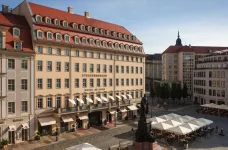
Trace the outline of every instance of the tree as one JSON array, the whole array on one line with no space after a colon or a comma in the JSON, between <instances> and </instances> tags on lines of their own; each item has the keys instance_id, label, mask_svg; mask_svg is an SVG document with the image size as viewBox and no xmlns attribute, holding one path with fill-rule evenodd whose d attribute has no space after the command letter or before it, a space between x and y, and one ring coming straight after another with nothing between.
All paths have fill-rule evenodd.
<instances>
[{"instance_id":1,"label":"tree","mask_svg":"<svg viewBox=\"0 0 228 150\"><path fill-rule=\"evenodd\" d=\"M180 104L180 100L182 96L182 92L181 85L179 83L177 86L177 98L179 101Z\"/></svg>"},{"instance_id":2,"label":"tree","mask_svg":"<svg viewBox=\"0 0 228 150\"><path fill-rule=\"evenodd\" d=\"M161 97L162 99L166 99L170 98L170 88L169 84L165 83L166 84L162 84L161 89Z\"/></svg>"},{"instance_id":3,"label":"tree","mask_svg":"<svg viewBox=\"0 0 228 150\"><path fill-rule=\"evenodd\" d=\"M156 97L161 98L161 88L160 84L157 84L155 89L155 93Z\"/></svg>"},{"instance_id":4,"label":"tree","mask_svg":"<svg viewBox=\"0 0 228 150\"><path fill-rule=\"evenodd\" d=\"M171 92L171 97L173 101L174 104L176 97L177 99L177 84L176 83L172 83Z\"/></svg>"},{"instance_id":5,"label":"tree","mask_svg":"<svg viewBox=\"0 0 228 150\"><path fill-rule=\"evenodd\" d=\"M153 85L150 90L150 94L151 98L154 98L155 96L155 91Z\"/></svg>"},{"instance_id":6,"label":"tree","mask_svg":"<svg viewBox=\"0 0 228 150\"><path fill-rule=\"evenodd\" d=\"M185 83L182 91L182 95L184 99L184 104L185 102L185 98L189 97L188 96L188 89L186 84Z\"/></svg>"}]
</instances>

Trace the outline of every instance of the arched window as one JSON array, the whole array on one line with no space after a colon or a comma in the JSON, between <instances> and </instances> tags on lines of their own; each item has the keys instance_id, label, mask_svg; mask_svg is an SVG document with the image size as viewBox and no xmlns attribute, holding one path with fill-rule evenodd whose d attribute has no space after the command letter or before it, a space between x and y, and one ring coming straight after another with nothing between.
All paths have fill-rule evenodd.
<instances>
[{"instance_id":1,"label":"arched window","mask_svg":"<svg viewBox=\"0 0 228 150\"><path fill-rule=\"evenodd\" d=\"M55 25L59 25L58 26L60 25L60 21L57 19L55 19Z\"/></svg>"},{"instance_id":2,"label":"arched window","mask_svg":"<svg viewBox=\"0 0 228 150\"><path fill-rule=\"evenodd\" d=\"M91 46L94 45L94 40L93 39L89 39L91 40L89 41Z\"/></svg>"},{"instance_id":3,"label":"arched window","mask_svg":"<svg viewBox=\"0 0 228 150\"><path fill-rule=\"evenodd\" d=\"M107 42L105 41L103 41L103 47L107 48L105 47L107 47Z\"/></svg>"},{"instance_id":4,"label":"arched window","mask_svg":"<svg viewBox=\"0 0 228 150\"><path fill-rule=\"evenodd\" d=\"M2 32L0 30L0 48L2 48Z\"/></svg>"},{"instance_id":5,"label":"arched window","mask_svg":"<svg viewBox=\"0 0 228 150\"><path fill-rule=\"evenodd\" d=\"M75 36L74 38L75 42L75 44L79 44L80 42L80 41L79 37Z\"/></svg>"},{"instance_id":6,"label":"arched window","mask_svg":"<svg viewBox=\"0 0 228 150\"><path fill-rule=\"evenodd\" d=\"M64 38L65 42L70 42L70 36L66 34L65 33Z\"/></svg>"},{"instance_id":7,"label":"arched window","mask_svg":"<svg viewBox=\"0 0 228 150\"><path fill-rule=\"evenodd\" d=\"M88 32L92 32L92 29L89 25L87 28Z\"/></svg>"},{"instance_id":8,"label":"arched window","mask_svg":"<svg viewBox=\"0 0 228 150\"><path fill-rule=\"evenodd\" d=\"M85 26L84 25L80 25L80 28L83 32L85 30Z\"/></svg>"},{"instance_id":9,"label":"arched window","mask_svg":"<svg viewBox=\"0 0 228 150\"><path fill-rule=\"evenodd\" d=\"M63 21L63 25L64 27L68 27L68 23L65 21Z\"/></svg>"},{"instance_id":10,"label":"arched window","mask_svg":"<svg viewBox=\"0 0 228 150\"><path fill-rule=\"evenodd\" d=\"M20 35L20 30L17 28L13 28L13 36L15 37L19 37Z\"/></svg>"},{"instance_id":11,"label":"arched window","mask_svg":"<svg viewBox=\"0 0 228 150\"><path fill-rule=\"evenodd\" d=\"M122 34L120 33L118 33L118 37L121 38L122 38Z\"/></svg>"},{"instance_id":12,"label":"arched window","mask_svg":"<svg viewBox=\"0 0 228 150\"><path fill-rule=\"evenodd\" d=\"M127 39L127 35L125 33L124 35L124 39Z\"/></svg>"},{"instance_id":13,"label":"arched window","mask_svg":"<svg viewBox=\"0 0 228 150\"><path fill-rule=\"evenodd\" d=\"M37 38L42 39L43 37L43 31L39 30L37 32Z\"/></svg>"},{"instance_id":14,"label":"arched window","mask_svg":"<svg viewBox=\"0 0 228 150\"><path fill-rule=\"evenodd\" d=\"M110 35L110 31L108 29L106 32L107 37L108 36Z\"/></svg>"},{"instance_id":15,"label":"arched window","mask_svg":"<svg viewBox=\"0 0 228 150\"><path fill-rule=\"evenodd\" d=\"M36 17L36 21L38 22L42 22L42 17L38 15Z\"/></svg>"},{"instance_id":16,"label":"arched window","mask_svg":"<svg viewBox=\"0 0 228 150\"><path fill-rule=\"evenodd\" d=\"M78 25L75 23L73 23L73 27L74 29L78 29Z\"/></svg>"},{"instance_id":17,"label":"arched window","mask_svg":"<svg viewBox=\"0 0 228 150\"><path fill-rule=\"evenodd\" d=\"M97 33L99 33L98 28L94 28L94 32Z\"/></svg>"},{"instance_id":18,"label":"arched window","mask_svg":"<svg viewBox=\"0 0 228 150\"><path fill-rule=\"evenodd\" d=\"M104 34L104 29L100 29L100 34Z\"/></svg>"},{"instance_id":19,"label":"arched window","mask_svg":"<svg viewBox=\"0 0 228 150\"><path fill-rule=\"evenodd\" d=\"M60 33L56 33L56 41L61 41L62 39L62 37Z\"/></svg>"},{"instance_id":20,"label":"arched window","mask_svg":"<svg viewBox=\"0 0 228 150\"><path fill-rule=\"evenodd\" d=\"M51 19L48 17L46 17L46 22L47 24L51 24Z\"/></svg>"},{"instance_id":21,"label":"arched window","mask_svg":"<svg viewBox=\"0 0 228 150\"><path fill-rule=\"evenodd\" d=\"M111 48L114 48L111 46L113 46L112 42L109 42L108 46Z\"/></svg>"},{"instance_id":22,"label":"arched window","mask_svg":"<svg viewBox=\"0 0 228 150\"><path fill-rule=\"evenodd\" d=\"M124 45L123 44L119 45L121 46L121 50L124 50Z\"/></svg>"},{"instance_id":23,"label":"arched window","mask_svg":"<svg viewBox=\"0 0 228 150\"><path fill-rule=\"evenodd\" d=\"M126 45L126 50L129 50L129 45Z\"/></svg>"},{"instance_id":24,"label":"arched window","mask_svg":"<svg viewBox=\"0 0 228 150\"><path fill-rule=\"evenodd\" d=\"M113 31L113 36L116 37L116 32Z\"/></svg>"},{"instance_id":25,"label":"arched window","mask_svg":"<svg viewBox=\"0 0 228 150\"><path fill-rule=\"evenodd\" d=\"M99 48L100 46L100 41L98 40L96 40L96 44Z\"/></svg>"},{"instance_id":26,"label":"arched window","mask_svg":"<svg viewBox=\"0 0 228 150\"><path fill-rule=\"evenodd\" d=\"M115 43L115 48L118 49L119 49L119 44L117 43Z\"/></svg>"},{"instance_id":27,"label":"arched window","mask_svg":"<svg viewBox=\"0 0 228 150\"><path fill-rule=\"evenodd\" d=\"M53 33L49 32L47 32L47 38L48 40L52 40L53 38Z\"/></svg>"},{"instance_id":28,"label":"arched window","mask_svg":"<svg viewBox=\"0 0 228 150\"><path fill-rule=\"evenodd\" d=\"M134 40L136 40L136 36L132 36L132 40L136 41Z\"/></svg>"},{"instance_id":29,"label":"arched window","mask_svg":"<svg viewBox=\"0 0 228 150\"><path fill-rule=\"evenodd\" d=\"M130 48L131 52L133 50L133 46L131 44Z\"/></svg>"},{"instance_id":30,"label":"arched window","mask_svg":"<svg viewBox=\"0 0 228 150\"><path fill-rule=\"evenodd\" d=\"M131 36L129 34L128 36L128 40L131 40Z\"/></svg>"},{"instance_id":31,"label":"arched window","mask_svg":"<svg viewBox=\"0 0 228 150\"><path fill-rule=\"evenodd\" d=\"M82 44L86 44L86 38L82 38Z\"/></svg>"}]
</instances>

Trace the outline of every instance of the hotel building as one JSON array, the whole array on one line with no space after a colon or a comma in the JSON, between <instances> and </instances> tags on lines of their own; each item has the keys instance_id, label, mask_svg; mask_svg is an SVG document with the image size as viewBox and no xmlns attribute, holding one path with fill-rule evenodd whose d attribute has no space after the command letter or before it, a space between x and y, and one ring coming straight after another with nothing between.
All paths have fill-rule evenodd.
<instances>
[{"instance_id":1,"label":"hotel building","mask_svg":"<svg viewBox=\"0 0 228 150\"><path fill-rule=\"evenodd\" d=\"M220 51L216 51L212 53L209 54L203 58L200 59L198 64L197 64L195 69L193 73L194 74L193 81L193 85L194 89L193 91L194 101L197 102L202 105L203 104L211 103L228 105L228 100L227 102L228 96L228 88L227 90L228 84L228 80L227 82L228 74L228 69L227 71L228 65L228 50L222 50Z\"/></svg>"},{"instance_id":2,"label":"hotel building","mask_svg":"<svg viewBox=\"0 0 228 150\"><path fill-rule=\"evenodd\" d=\"M174 46L170 46L163 52L162 57L162 80L167 81L171 81L175 82L177 81L181 84L182 88L184 84L186 84L188 89L189 94L193 95L193 71L195 67L199 62L199 59L204 57L213 51L226 49L226 47L219 47L199 46L190 46L192 45L186 46L182 46L181 40L178 31L178 37L176 41L176 45Z\"/></svg>"},{"instance_id":3,"label":"hotel building","mask_svg":"<svg viewBox=\"0 0 228 150\"><path fill-rule=\"evenodd\" d=\"M30 32L31 30L25 18L25 17L13 14L10 13L8 7L2 4L2 12L0 12L0 140L5 139L9 140L9 144L12 144L27 140L34 134L34 69L34 54Z\"/></svg>"},{"instance_id":4,"label":"hotel building","mask_svg":"<svg viewBox=\"0 0 228 150\"><path fill-rule=\"evenodd\" d=\"M133 104L140 100L145 91L145 54L143 50L142 43L131 33L123 27L115 24L109 23L91 18L89 12L85 12L84 16L78 15L73 13L73 8L69 7L67 11L60 10L24 1L20 5L13 9L13 13L25 16L31 28L32 38L34 49L36 53L35 60L35 129L43 134L54 133L57 126L61 132L72 130L74 124L79 128L86 128L91 125L99 125L108 122L112 122L116 119L121 119L132 118L136 113L136 108Z\"/></svg>"},{"instance_id":5,"label":"hotel building","mask_svg":"<svg viewBox=\"0 0 228 150\"><path fill-rule=\"evenodd\" d=\"M154 80L156 80L160 81L162 78L162 55L160 54L152 54L154 55L148 54L146 57L146 80L145 84L146 83L145 87L147 91L150 91L151 87L151 85L153 85Z\"/></svg>"}]
</instances>

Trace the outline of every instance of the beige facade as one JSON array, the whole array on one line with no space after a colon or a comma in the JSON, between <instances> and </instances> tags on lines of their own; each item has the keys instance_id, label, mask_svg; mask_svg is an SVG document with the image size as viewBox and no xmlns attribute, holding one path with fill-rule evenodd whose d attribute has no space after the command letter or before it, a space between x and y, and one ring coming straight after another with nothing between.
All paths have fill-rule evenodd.
<instances>
[{"instance_id":1,"label":"beige facade","mask_svg":"<svg viewBox=\"0 0 228 150\"><path fill-rule=\"evenodd\" d=\"M228 96L228 92L226 87L228 86L227 75L227 69L228 65L227 60L228 60L228 56L226 51L218 51L214 53L209 55L208 55L203 58L201 58L194 71L194 79L193 77L194 85L193 95L194 97L194 101L202 105L203 104L213 103L218 104L223 104L227 105L228 104L227 100Z\"/></svg>"}]
</instances>

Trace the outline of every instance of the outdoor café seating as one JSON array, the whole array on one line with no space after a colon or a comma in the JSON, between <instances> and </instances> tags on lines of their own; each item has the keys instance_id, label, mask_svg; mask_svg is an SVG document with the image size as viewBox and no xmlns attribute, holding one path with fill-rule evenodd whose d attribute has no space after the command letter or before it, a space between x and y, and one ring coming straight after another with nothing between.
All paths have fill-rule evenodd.
<instances>
[{"instance_id":1,"label":"outdoor caf\u00e9 seating","mask_svg":"<svg viewBox=\"0 0 228 150\"><path fill-rule=\"evenodd\" d=\"M228 106L223 104L221 105L219 105L212 103L208 104L201 105L201 108L196 110L197 113L199 113L207 115L211 115L223 117L227 117L228 119Z\"/></svg>"}]
</instances>

